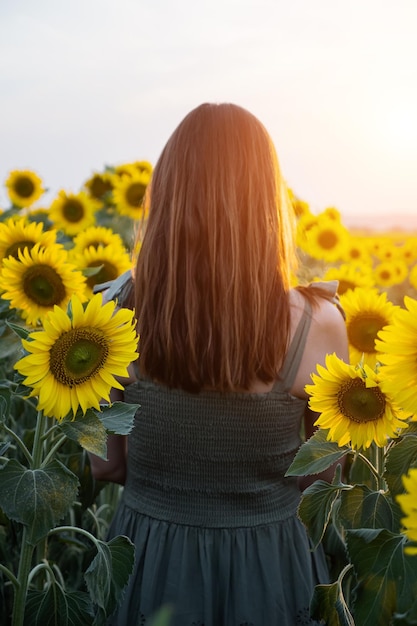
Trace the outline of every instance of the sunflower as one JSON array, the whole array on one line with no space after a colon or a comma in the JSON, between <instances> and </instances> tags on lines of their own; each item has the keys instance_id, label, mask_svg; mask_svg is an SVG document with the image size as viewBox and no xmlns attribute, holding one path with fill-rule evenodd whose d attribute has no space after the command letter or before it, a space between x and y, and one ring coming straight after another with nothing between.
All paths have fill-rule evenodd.
<instances>
[{"instance_id":1,"label":"sunflower","mask_svg":"<svg viewBox=\"0 0 417 626\"><path fill-rule=\"evenodd\" d=\"M4 290L2 298L10 301L10 307L19 309L22 316L28 324L36 326L38 320L42 321L47 313L52 310L54 306L66 306L72 294L77 294L80 298L85 299L85 279L81 272L68 262L68 254L60 245L51 245L45 249L38 242L30 250L26 248L18 251L18 260L11 256L3 260L3 266L0 272L0 289Z\"/></svg>"},{"instance_id":2,"label":"sunflower","mask_svg":"<svg viewBox=\"0 0 417 626\"><path fill-rule=\"evenodd\" d=\"M313 258L320 259L329 262L336 261L343 258L349 237L349 233L345 227L340 223L327 217L320 217L316 225L311 227L306 234L306 241L307 245L306 250Z\"/></svg>"},{"instance_id":3,"label":"sunflower","mask_svg":"<svg viewBox=\"0 0 417 626\"><path fill-rule=\"evenodd\" d=\"M105 247L99 245L96 249L92 246L71 257L71 259L80 270L99 268L97 272L87 277L87 291L91 296L95 285L107 282L116 278L132 267L132 262L128 253L123 249L118 246L109 245Z\"/></svg>"},{"instance_id":4,"label":"sunflower","mask_svg":"<svg viewBox=\"0 0 417 626\"><path fill-rule=\"evenodd\" d=\"M327 439L337 443L341 446L350 444L352 448L368 448L374 441L379 448L384 446L390 438L398 436L400 430L407 427L406 417L396 405L390 394L382 390L378 374L367 365L355 366L347 364L333 354L326 356L326 367L317 364L317 374L312 374L313 385L306 385L306 392L310 394L309 405L312 410L321 414L314 424L328 430Z\"/></svg>"},{"instance_id":5,"label":"sunflower","mask_svg":"<svg viewBox=\"0 0 417 626\"><path fill-rule=\"evenodd\" d=\"M404 300L405 308L399 308L395 317L395 322L380 331L376 343L376 349L380 353L379 359L383 366L381 370L386 388L396 395L398 404L406 410L411 412L417 416L417 300L405 295Z\"/></svg>"},{"instance_id":6,"label":"sunflower","mask_svg":"<svg viewBox=\"0 0 417 626\"><path fill-rule=\"evenodd\" d=\"M127 377L127 365L137 358L137 340L133 311L126 309L115 310L115 304L112 300L103 305L101 294L96 294L84 308L78 296L72 296L70 302L70 314L56 305L43 322L43 330L33 332L22 343L28 354L15 364L15 369L25 377L24 384L32 389L30 396L38 396L38 409L43 410L46 415L61 420L71 412L75 416L80 406L84 414L89 407L100 408L99 402L101 398L110 401L109 392L112 387L123 389L114 376Z\"/></svg>"},{"instance_id":7,"label":"sunflower","mask_svg":"<svg viewBox=\"0 0 417 626\"><path fill-rule=\"evenodd\" d=\"M114 178L112 174L108 171L101 173L94 173L86 182L85 180L84 186L91 197L97 200L101 200L105 195L110 193L113 189L114 184L113 182Z\"/></svg>"},{"instance_id":8,"label":"sunflower","mask_svg":"<svg viewBox=\"0 0 417 626\"><path fill-rule=\"evenodd\" d=\"M393 322L394 316L399 307L388 301L386 292L379 293L376 289L357 288L348 292L340 297L340 303L345 312L350 358L351 363L358 363L363 358L370 367L375 367L377 359L377 353L375 345L375 341L380 330Z\"/></svg>"},{"instance_id":9,"label":"sunflower","mask_svg":"<svg viewBox=\"0 0 417 626\"><path fill-rule=\"evenodd\" d=\"M416 546L406 546L405 552L411 555L417 555L417 468L411 468L408 473L408 475L402 477L403 484L406 492L397 496L397 499L405 516L400 520L404 526L404 532L410 541L415 542Z\"/></svg>"},{"instance_id":10,"label":"sunflower","mask_svg":"<svg viewBox=\"0 0 417 626\"><path fill-rule=\"evenodd\" d=\"M97 249L100 246L104 247L109 246L119 247L120 249L125 250L125 247L121 236L110 228L99 226L91 226L84 231L79 233L74 237L73 242L74 246L70 252L77 254L82 252L91 246Z\"/></svg>"},{"instance_id":11,"label":"sunflower","mask_svg":"<svg viewBox=\"0 0 417 626\"><path fill-rule=\"evenodd\" d=\"M137 169L130 168L129 173L120 176L115 182L113 192L113 201L119 213L130 217L135 220L142 219L144 215L143 203L146 190L150 180L150 173L145 170L141 172Z\"/></svg>"},{"instance_id":12,"label":"sunflower","mask_svg":"<svg viewBox=\"0 0 417 626\"><path fill-rule=\"evenodd\" d=\"M374 276L375 282L378 286L386 288L401 283L403 279L403 274L401 265L394 261L382 261L375 266L374 271Z\"/></svg>"},{"instance_id":13,"label":"sunflower","mask_svg":"<svg viewBox=\"0 0 417 626\"><path fill-rule=\"evenodd\" d=\"M411 269L409 273L409 280L412 287L417 290L417 262Z\"/></svg>"},{"instance_id":14,"label":"sunflower","mask_svg":"<svg viewBox=\"0 0 417 626\"><path fill-rule=\"evenodd\" d=\"M52 202L49 213L49 217L57 230L61 230L69 236L73 236L91 226L95 224L95 211L101 207L101 203L82 191L76 194L64 192L62 189L58 194L57 198Z\"/></svg>"},{"instance_id":15,"label":"sunflower","mask_svg":"<svg viewBox=\"0 0 417 626\"><path fill-rule=\"evenodd\" d=\"M338 222L341 222L341 215L339 210L335 207L331 206L324 209L320 215L322 216Z\"/></svg>"},{"instance_id":16,"label":"sunflower","mask_svg":"<svg viewBox=\"0 0 417 626\"><path fill-rule=\"evenodd\" d=\"M345 249L344 253L344 257L345 261L359 265L361 264L370 265L371 263L371 257L367 248L364 244L363 238L351 236L348 240Z\"/></svg>"},{"instance_id":17,"label":"sunflower","mask_svg":"<svg viewBox=\"0 0 417 626\"><path fill-rule=\"evenodd\" d=\"M371 267L366 265L362 265L358 266L353 264L342 264L336 268L329 268L321 280L338 280L338 294L342 295L351 290L358 288L372 288L375 284L372 274Z\"/></svg>"},{"instance_id":18,"label":"sunflower","mask_svg":"<svg viewBox=\"0 0 417 626\"><path fill-rule=\"evenodd\" d=\"M0 223L0 261L5 258L11 256L18 259L18 251L26 248L30 250L37 242L44 248L56 244L56 231L48 231L44 232L42 223L28 223L27 218L22 218L16 219L10 218L4 222Z\"/></svg>"},{"instance_id":19,"label":"sunflower","mask_svg":"<svg viewBox=\"0 0 417 626\"><path fill-rule=\"evenodd\" d=\"M29 207L43 195L44 191L42 180L37 174L29 170L13 170L9 175L5 182L8 195L13 205L22 208Z\"/></svg>"}]
</instances>

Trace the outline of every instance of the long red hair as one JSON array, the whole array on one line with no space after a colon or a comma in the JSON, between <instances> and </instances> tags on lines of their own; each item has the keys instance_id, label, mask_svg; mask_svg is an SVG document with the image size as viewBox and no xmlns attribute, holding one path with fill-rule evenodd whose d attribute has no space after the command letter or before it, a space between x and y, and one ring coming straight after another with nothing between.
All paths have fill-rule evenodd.
<instances>
[{"instance_id":1,"label":"long red hair","mask_svg":"<svg viewBox=\"0 0 417 626\"><path fill-rule=\"evenodd\" d=\"M289 293L291 265L295 258L292 228L293 213L270 136L258 119L246 110L233 104L203 104L190 112L179 125L168 141L154 169L148 198L149 214L135 273L135 306L138 319L140 368L145 375L169 386L194 391L211 388L223 391L249 389L256 378L268 383L276 377L288 344L290 316Z\"/></svg>"}]
</instances>

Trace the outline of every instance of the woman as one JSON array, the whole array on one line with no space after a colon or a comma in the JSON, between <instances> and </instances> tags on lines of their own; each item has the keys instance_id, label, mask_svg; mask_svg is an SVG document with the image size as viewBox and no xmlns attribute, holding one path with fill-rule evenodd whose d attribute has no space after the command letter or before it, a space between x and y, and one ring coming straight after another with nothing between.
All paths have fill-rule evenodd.
<instances>
[{"instance_id":1,"label":"woman","mask_svg":"<svg viewBox=\"0 0 417 626\"><path fill-rule=\"evenodd\" d=\"M173 608L172 626L292 626L311 623L308 609L314 585L328 581L323 552L311 552L305 528L296 515L301 491L296 479L283 477L301 443L302 418L307 436L312 433L314 417L307 409L305 386L318 363L324 364L326 354L335 352L347 361L348 353L345 323L333 300L334 293L318 287L290 289L290 279L295 260L291 209L271 138L261 123L250 112L231 104L202 104L187 115L169 139L154 170L149 201L149 217L135 273L134 288L139 335L139 357L132 380L126 381L125 401L141 404L129 441L114 436L109 443L109 462L92 459L95 477L125 483L123 496L110 529L110 535L127 534L136 545L136 561L126 594L111 624L147 624L158 608L169 604Z\"/></svg>"}]
</instances>

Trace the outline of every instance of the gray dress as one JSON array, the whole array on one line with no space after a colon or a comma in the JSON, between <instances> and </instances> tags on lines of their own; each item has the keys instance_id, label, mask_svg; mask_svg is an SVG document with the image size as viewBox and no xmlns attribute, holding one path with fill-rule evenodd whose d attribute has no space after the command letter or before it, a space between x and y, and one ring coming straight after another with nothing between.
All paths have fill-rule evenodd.
<instances>
[{"instance_id":1,"label":"gray dress","mask_svg":"<svg viewBox=\"0 0 417 626\"><path fill-rule=\"evenodd\" d=\"M288 393L298 369L311 319L310 307L307 303L278 380L268 393L225 393L204 391L196 395L141 379L125 389L125 402L140 404L129 440L128 469L127 480L121 501L111 525L109 536L127 535L137 547L134 570L120 607L109 623L118 626L148 625L158 608L168 605L174 610L169 626L291 626L316 623L309 618L309 604L315 584L329 582L324 552L320 548L313 553L305 528L296 515L300 494L296 478L284 478L285 473L301 443L300 428L306 402Z\"/></svg>"}]
</instances>

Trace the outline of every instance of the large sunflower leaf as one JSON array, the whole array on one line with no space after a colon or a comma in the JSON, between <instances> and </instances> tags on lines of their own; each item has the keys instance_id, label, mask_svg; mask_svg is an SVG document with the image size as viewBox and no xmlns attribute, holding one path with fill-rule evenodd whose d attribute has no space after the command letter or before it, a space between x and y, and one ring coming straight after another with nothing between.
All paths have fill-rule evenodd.
<instances>
[{"instance_id":1,"label":"large sunflower leaf","mask_svg":"<svg viewBox=\"0 0 417 626\"><path fill-rule=\"evenodd\" d=\"M109 616L114 611L120 600L125 586L133 569L134 559L134 546L130 540L124 536L118 536L107 542L98 541L98 551L96 555L84 575L89 593L92 600L98 607L98 611L105 616Z\"/></svg>"},{"instance_id":2,"label":"large sunflower leaf","mask_svg":"<svg viewBox=\"0 0 417 626\"><path fill-rule=\"evenodd\" d=\"M417 465L417 434L411 435L406 434L397 442L392 446L387 454L385 466L385 472L384 476L388 486L393 496L405 491L402 482L402 476L408 473L409 468Z\"/></svg>"},{"instance_id":3,"label":"large sunflower leaf","mask_svg":"<svg viewBox=\"0 0 417 626\"><path fill-rule=\"evenodd\" d=\"M133 427L135 415L140 405L138 404L131 404L123 402L115 402L110 405L104 405L101 411L96 411L92 409L104 426L108 432L120 435L126 435L130 433Z\"/></svg>"},{"instance_id":4,"label":"large sunflower leaf","mask_svg":"<svg viewBox=\"0 0 417 626\"><path fill-rule=\"evenodd\" d=\"M355 602L354 615L356 622L362 626L373 626L377 624L389 624L392 617L396 612L406 613L411 607L417 594L417 571L415 557L409 557L404 554L404 547L406 539L403 535L395 534L385 529L356 529L347 531L346 535L348 555L354 567L357 578L357 584L354 590Z\"/></svg>"},{"instance_id":5,"label":"large sunflower leaf","mask_svg":"<svg viewBox=\"0 0 417 626\"><path fill-rule=\"evenodd\" d=\"M300 447L292 463L286 473L286 476L301 476L320 473L345 456L350 450L347 446L339 447L337 443L331 442L326 440L326 435L327 431L319 429Z\"/></svg>"},{"instance_id":6,"label":"large sunflower leaf","mask_svg":"<svg viewBox=\"0 0 417 626\"><path fill-rule=\"evenodd\" d=\"M93 410L87 410L84 416L72 420L69 416L60 422L60 427L64 434L70 439L77 442L82 447L86 450L102 458L106 459L107 449L107 435L106 428Z\"/></svg>"},{"instance_id":7,"label":"large sunflower leaf","mask_svg":"<svg viewBox=\"0 0 417 626\"><path fill-rule=\"evenodd\" d=\"M343 491L341 495L341 505L339 511L339 516L345 528L385 528L392 531L395 531L395 516L389 500L383 492L379 491L373 491L364 485L355 485L352 489Z\"/></svg>"},{"instance_id":8,"label":"large sunflower leaf","mask_svg":"<svg viewBox=\"0 0 417 626\"><path fill-rule=\"evenodd\" d=\"M310 609L312 618L318 620L324 620L326 624L331 624L334 626L355 626L355 623L344 598L343 591L339 580L334 583L325 585L317 585L313 594Z\"/></svg>"},{"instance_id":9,"label":"large sunflower leaf","mask_svg":"<svg viewBox=\"0 0 417 626\"><path fill-rule=\"evenodd\" d=\"M318 546L322 539L330 519L333 507L339 495L342 488L347 488L342 484L331 484L322 480L317 480L303 492L298 510L299 516L308 529L309 534L314 543L314 549Z\"/></svg>"},{"instance_id":10,"label":"large sunflower leaf","mask_svg":"<svg viewBox=\"0 0 417 626\"><path fill-rule=\"evenodd\" d=\"M35 626L90 626L93 622L93 609L91 600L87 592L81 592L65 591L59 584L55 583L48 586L45 590L39 591L29 590L25 611L25 623Z\"/></svg>"},{"instance_id":11,"label":"large sunflower leaf","mask_svg":"<svg viewBox=\"0 0 417 626\"><path fill-rule=\"evenodd\" d=\"M47 534L50 529L56 526L76 499L78 488L78 478L59 461L54 460L43 468L32 470L26 468L13 458L0 469L0 506L8 517L27 526L28 530L28 542L33 546Z\"/></svg>"}]
</instances>

